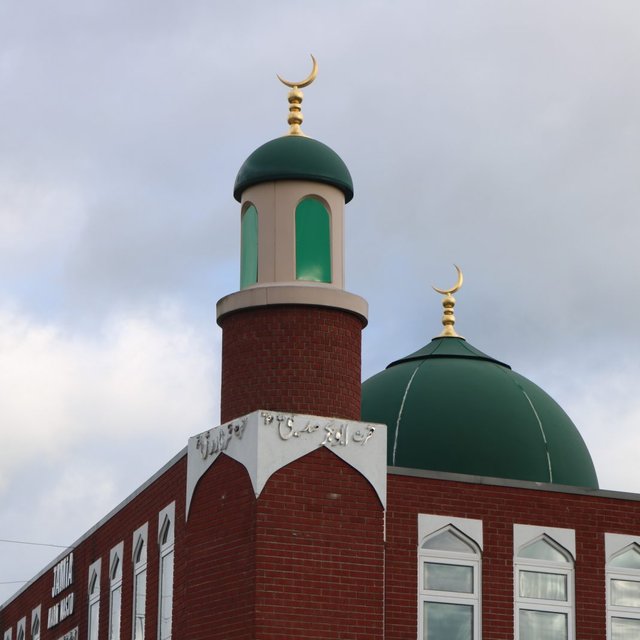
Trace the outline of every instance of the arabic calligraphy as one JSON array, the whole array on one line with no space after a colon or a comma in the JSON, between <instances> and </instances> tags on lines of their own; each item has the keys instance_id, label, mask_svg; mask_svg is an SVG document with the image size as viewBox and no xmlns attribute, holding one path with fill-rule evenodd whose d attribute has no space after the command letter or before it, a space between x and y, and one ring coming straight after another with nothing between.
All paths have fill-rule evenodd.
<instances>
[{"instance_id":1,"label":"arabic calligraphy","mask_svg":"<svg viewBox=\"0 0 640 640\"><path fill-rule=\"evenodd\" d=\"M209 456L223 452L227 449L232 438L241 439L247 426L248 418L244 417L238 422L232 422L226 425L218 426L200 434L196 438L196 449L200 451L203 460L206 460Z\"/></svg>"},{"instance_id":2,"label":"arabic calligraphy","mask_svg":"<svg viewBox=\"0 0 640 640\"><path fill-rule=\"evenodd\" d=\"M337 420L317 421L307 420L303 427L297 428L295 415L274 414L267 412L262 412L263 425L277 425L277 432L281 440L285 440L319 432L324 433L324 438L319 446L346 446L351 442L364 446L374 435L376 428L372 425L364 425L357 423L357 430L350 434L350 430L355 425L351 423Z\"/></svg>"}]
</instances>

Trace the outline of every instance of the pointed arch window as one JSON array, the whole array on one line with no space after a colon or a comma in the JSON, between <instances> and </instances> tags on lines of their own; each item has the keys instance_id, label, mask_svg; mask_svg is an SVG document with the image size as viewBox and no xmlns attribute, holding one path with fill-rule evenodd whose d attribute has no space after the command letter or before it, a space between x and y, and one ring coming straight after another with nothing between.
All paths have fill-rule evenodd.
<instances>
[{"instance_id":1,"label":"pointed arch window","mask_svg":"<svg viewBox=\"0 0 640 640\"><path fill-rule=\"evenodd\" d=\"M258 252L259 224L258 211L254 205L250 204L243 212L241 218L241 279L240 288L243 289L257 283L258 277Z\"/></svg>"},{"instance_id":2,"label":"pointed arch window","mask_svg":"<svg viewBox=\"0 0 640 640\"><path fill-rule=\"evenodd\" d=\"M40 623L41 609L40 605L32 610L31 619L31 636L32 640L40 640Z\"/></svg>"},{"instance_id":3,"label":"pointed arch window","mask_svg":"<svg viewBox=\"0 0 640 640\"><path fill-rule=\"evenodd\" d=\"M110 551L110 565L109 572L110 586L109 629L109 640L120 640L122 600L122 569L123 543L122 541Z\"/></svg>"},{"instance_id":4,"label":"pointed arch window","mask_svg":"<svg viewBox=\"0 0 640 640\"><path fill-rule=\"evenodd\" d=\"M147 542L148 526L145 524L134 532L133 537L133 586L134 590L133 597L133 640L144 640L145 634L146 608L147 559Z\"/></svg>"},{"instance_id":5,"label":"pointed arch window","mask_svg":"<svg viewBox=\"0 0 640 640\"><path fill-rule=\"evenodd\" d=\"M514 537L516 548L514 563L515 581L516 625L516 640L534 640L541 638L548 640L571 640L575 637L574 626L574 559L570 551L544 530L537 530L533 527L527 527L531 535L521 544L517 544L518 535Z\"/></svg>"},{"instance_id":6,"label":"pointed arch window","mask_svg":"<svg viewBox=\"0 0 640 640\"><path fill-rule=\"evenodd\" d=\"M172 632L173 588L174 560L175 520L175 503L172 503L159 513L158 541L160 553L160 587L158 613L159 614L158 627L159 631L158 636L159 640L171 640Z\"/></svg>"},{"instance_id":7,"label":"pointed arch window","mask_svg":"<svg viewBox=\"0 0 640 640\"><path fill-rule=\"evenodd\" d=\"M16 640L25 640L26 634L26 617L22 617L19 621L17 625Z\"/></svg>"},{"instance_id":8,"label":"pointed arch window","mask_svg":"<svg viewBox=\"0 0 640 640\"><path fill-rule=\"evenodd\" d=\"M89 607L88 612L88 640L98 640L99 626L100 585L101 561L99 558L89 567L88 596Z\"/></svg>"},{"instance_id":9,"label":"pointed arch window","mask_svg":"<svg viewBox=\"0 0 640 640\"><path fill-rule=\"evenodd\" d=\"M323 203L315 198L309 197L304 199L297 205L295 215L296 259L296 280L311 281L328 283L332 282L331 261L330 230L331 224L329 212Z\"/></svg>"},{"instance_id":10,"label":"pointed arch window","mask_svg":"<svg viewBox=\"0 0 640 640\"><path fill-rule=\"evenodd\" d=\"M637 640L640 636L640 538L636 539L625 536L606 533L605 538L605 544L607 551L606 577L607 581L607 636L609 640Z\"/></svg>"},{"instance_id":11,"label":"pointed arch window","mask_svg":"<svg viewBox=\"0 0 640 640\"><path fill-rule=\"evenodd\" d=\"M3 640L12 640L12 628L8 628L10 629L5 630L3 636Z\"/></svg>"},{"instance_id":12,"label":"pointed arch window","mask_svg":"<svg viewBox=\"0 0 640 640\"><path fill-rule=\"evenodd\" d=\"M452 638L459 640L476 640L480 639L480 582L481 554L480 545L452 524L448 524L424 537L419 549L419 637L425 640L448 640Z\"/></svg>"}]
</instances>

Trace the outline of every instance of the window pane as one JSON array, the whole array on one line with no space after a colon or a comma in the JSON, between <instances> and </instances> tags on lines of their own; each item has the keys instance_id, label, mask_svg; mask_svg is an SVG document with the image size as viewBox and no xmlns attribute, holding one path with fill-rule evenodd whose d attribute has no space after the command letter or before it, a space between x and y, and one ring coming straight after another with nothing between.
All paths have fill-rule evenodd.
<instances>
[{"instance_id":1,"label":"window pane","mask_svg":"<svg viewBox=\"0 0 640 640\"><path fill-rule=\"evenodd\" d=\"M640 636L640 620L636 619L614 618L612 620L612 633L611 640L637 640Z\"/></svg>"},{"instance_id":2,"label":"window pane","mask_svg":"<svg viewBox=\"0 0 640 640\"><path fill-rule=\"evenodd\" d=\"M526 610L520 610L520 640L567 640L568 634L567 615L562 613L557 613Z\"/></svg>"},{"instance_id":3,"label":"window pane","mask_svg":"<svg viewBox=\"0 0 640 640\"><path fill-rule=\"evenodd\" d=\"M121 603L121 587L119 586L111 591L110 616L109 635L111 640L119 640L120 638Z\"/></svg>"},{"instance_id":4,"label":"window pane","mask_svg":"<svg viewBox=\"0 0 640 640\"><path fill-rule=\"evenodd\" d=\"M619 606L640 607L640 582L625 580L619 580L615 579L611 580L612 604Z\"/></svg>"},{"instance_id":5,"label":"window pane","mask_svg":"<svg viewBox=\"0 0 640 640\"><path fill-rule=\"evenodd\" d=\"M168 640L171 638L172 616L173 584L173 551L162 557L161 564L161 591L160 614L160 640Z\"/></svg>"},{"instance_id":6,"label":"window pane","mask_svg":"<svg viewBox=\"0 0 640 640\"><path fill-rule=\"evenodd\" d=\"M99 583L97 573L94 571L91 578L89 590L89 596L94 595L98 593L99 587Z\"/></svg>"},{"instance_id":7,"label":"window pane","mask_svg":"<svg viewBox=\"0 0 640 640\"><path fill-rule=\"evenodd\" d=\"M566 556L552 545L546 539L541 539L527 546L520 552L519 557L557 562L569 562Z\"/></svg>"},{"instance_id":8,"label":"window pane","mask_svg":"<svg viewBox=\"0 0 640 640\"><path fill-rule=\"evenodd\" d=\"M97 640L98 638L99 607L99 600L91 604L89 608L89 640Z\"/></svg>"},{"instance_id":9,"label":"window pane","mask_svg":"<svg viewBox=\"0 0 640 640\"><path fill-rule=\"evenodd\" d=\"M449 530L447 530L428 539L422 546L423 549L428 549L466 553L476 553L475 549L458 536Z\"/></svg>"},{"instance_id":10,"label":"window pane","mask_svg":"<svg viewBox=\"0 0 640 640\"><path fill-rule=\"evenodd\" d=\"M567 600L567 575L527 571L520 571L520 596L530 598L565 601Z\"/></svg>"},{"instance_id":11,"label":"window pane","mask_svg":"<svg viewBox=\"0 0 640 640\"><path fill-rule=\"evenodd\" d=\"M144 640L145 626L146 583L146 570L139 572L135 577L134 590L134 627L133 640Z\"/></svg>"},{"instance_id":12,"label":"window pane","mask_svg":"<svg viewBox=\"0 0 640 640\"><path fill-rule=\"evenodd\" d=\"M144 539L140 536L137 544L134 556L134 563L137 564L146 561L146 550L145 546Z\"/></svg>"},{"instance_id":13,"label":"window pane","mask_svg":"<svg viewBox=\"0 0 640 640\"><path fill-rule=\"evenodd\" d=\"M241 222L241 289L245 288L256 283L258 274L258 214L255 206L251 205L242 215Z\"/></svg>"},{"instance_id":14,"label":"window pane","mask_svg":"<svg viewBox=\"0 0 640 640\"><path fill-rule=\"evenodd\" d=\"M473 606L430 602L424 602L424 611L423 640L473 640Z\"/></svg>"},{"instance_id":15,"label":"window pane","mask_svg":"<svg viewBox=\"0 0 640 640\"><path fill-rule=\"evenodd\" d=\"M331 266L330 225L329 213L321 202L312 198L306 198L300 202L296 208L295 218L296 240L296 280L324 282L328 283L332 281Z\"/></svg>"},{"instance_id":16,"label":"window pane","mask_svg":"<svg viewBox=\"0 0 640 640\"><path fill-rule=\"evenodd\" d=\"M456 592L459 593L473 593L473 567L429 562L424 563L424 580L425 588L431 590Z\"/></svg>"},{"instance_id":17,"label":"window pane","mask_svg":"<svg viewBox=\"0 0 640 640\"><path fill-rule=\"evenodd\" d=\"M632 569L640 569L640 554L638 548L634 546L611 560L609 564L614 567L622 567Z\"/></svg>"}]
</instances>

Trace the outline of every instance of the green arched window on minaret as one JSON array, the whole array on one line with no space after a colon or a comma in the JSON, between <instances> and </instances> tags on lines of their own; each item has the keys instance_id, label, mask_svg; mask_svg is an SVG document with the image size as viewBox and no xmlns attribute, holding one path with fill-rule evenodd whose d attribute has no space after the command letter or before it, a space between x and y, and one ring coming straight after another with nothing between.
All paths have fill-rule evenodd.
<instances>
[{"instance_id":1,"label":"green arched window on minaret","mask_svg":"<svg viewBox=\"0 0 640 640\"><path fill-rule=\"evenodd\" d=\"M330 283L332 281L331 264L330 229L330 217L327 208L318 200L314 198L305 198L297 205L295 215L296 245L296 279L298 280Z\"/></svg>"},{"instance_id":2,"label":"green arched window on minaret","mask_svg":"<svg viewBox=\"0 0 640 640\"><path fill-rule=\"evenodd\" d=\"M242 213L241 224L241 277L240 288L243 289L257 283L258 277L258 213L255 205L251 205Z\"/></svg>"}]
</instances>

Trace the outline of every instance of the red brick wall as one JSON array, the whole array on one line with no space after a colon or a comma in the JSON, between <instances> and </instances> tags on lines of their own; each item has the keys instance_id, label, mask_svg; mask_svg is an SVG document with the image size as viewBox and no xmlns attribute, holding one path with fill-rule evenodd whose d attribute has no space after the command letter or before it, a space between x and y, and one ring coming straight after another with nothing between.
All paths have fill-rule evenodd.
<instances>
[{"instance_id":1,"label":"red brick wall","mask_svg":"<svg viewBox=\"0 0 640 640\"><path fill-rule=\"evenodd\" d=\"M604 532L640 535L640 502L591 496L472 484L389 475L388 492L386 571L386 640L404 640L417 637L417 514L422 513L483 520L484 546L482 562L483 640L504 640L514 637L513 572L513 523L519 524L576 529L575 589L576 593L576 637L580 640L602 640L606 639L605 567Z\"/></svg>"},{"instance_id":2,"label":"red brick wall","mask_svg":"<svg viewBox=\"0 0 640 640\"><path fill-rule=\"evenodd\" d=\"M383 605L384 520L382 507L371 485L356 471L324 447L276 472L267 483L258 501L256 546L257 576L256 640L312 639L317 640L380 640L383 636Z\"/></svg>"},{"instance_id":3,"label":"red brick wall","mask_svg":"<svg viewBox=\"0 0 640 640\"><path fill-rule=\"evenodd\" d=\"M88 568L96 559L101 558L101 577L99 627L100 638L108 638L109 612L109 550L124 541L121 628L121 638L132 638L132 606L133 584L132 543L133 532L148 521L146 640L155 640L157 636L157 616L159 553L157 542L158 528L158 513L175 499L175 552L174 583L176 587L174 602L173 633L176 638L183 637L183 610L180 585L185 585L184 556L184 516L186 465L186 455L74 549L73 584L56 597L51 597L52 571L48 570L38 580L0 612L0 633L12 626L14 640L16 636L16 623L25 615L27 619L27 637L30 637L31 612L37 605L41 604L41 640L56 640L68 631L79 625L80 640L86 640L88 608ZM74 595L74 614L50 629L46 629L48 608L72 591Z\"/></svg>"},{"instance_id":4,"label":"red brick wall","mask_svg":"<svg viewBox=\"0 0 640 640\"><path fill-rule=\"evenodd\" d=\"M221 418L223 423L258 409L337 417L360 420L361 384L361 332L363 325L360 318L346 311L321 307L283 305L244 310L224 316L221 321L223 332L222 361Z\"/></svg>"},{"instance_id":5,"label":"red brick wall","mask_svg":"<svg viewBox=\"0 0 640 640\"><path fill-rule=\"evenodd\" d=\"M186 618L186 635L173 637L194 640L253 640L255 636L255 526L256 498L247 472L243 466L222 454L198 484L191 503L186 542L188 553L188 583L185 594L190 613Z\"/></svg>"}]
</instances>

